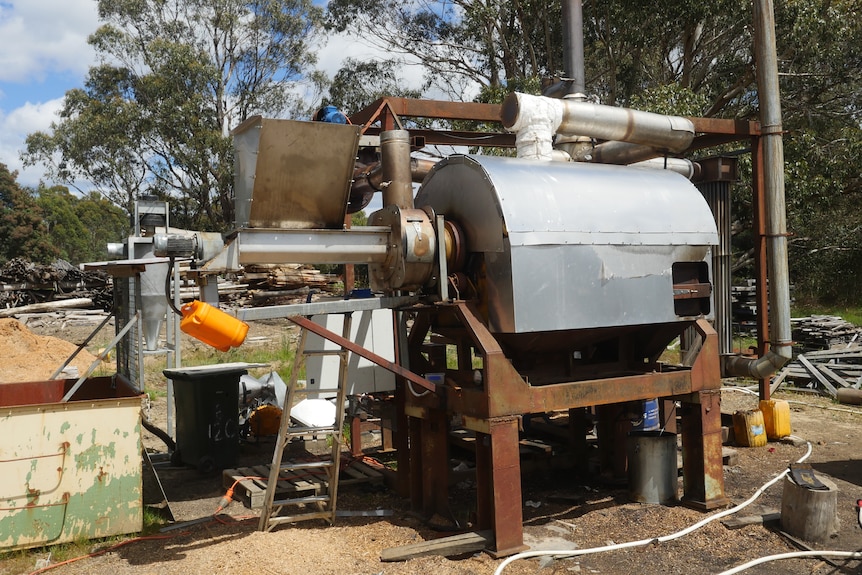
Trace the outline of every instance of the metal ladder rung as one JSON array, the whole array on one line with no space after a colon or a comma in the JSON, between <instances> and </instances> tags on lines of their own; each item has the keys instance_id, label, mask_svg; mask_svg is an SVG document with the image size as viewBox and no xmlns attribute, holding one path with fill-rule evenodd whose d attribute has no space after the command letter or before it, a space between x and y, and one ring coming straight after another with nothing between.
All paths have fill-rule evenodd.
<instances>
[{"instance_id":1,"label":"metal ladder rung","mask_svg":"<svg viewBox=\"0 0 862 575\"><path fill-rule=\"evenodd\" d=\"M333 461L325 460L327 461L303 462L292 462L282 463L279 468L281 471L288 470L306 469L323 468L328 468L333 466Z\"/></svg>"},{"instance_id":2,"label":"metal ladder rung","mask_svg":"<svg viewBox=\"0 0 862 575\"><path fill-rule=\"evenodd\" d=\"M267 527L267 531L271 531L276 526L290 523L294 523L302 520L317 519L326 519L331 521L332 513L327 511L323 512L313 512L300 514L292 516L282 516L270 518Z\"/></svg>"},{"instance_id":3,"label":"metal ladder rung","mask_svg":"<svg viewBox=\"0 0 862 575\"><path fill-rule=\"evenodd\" d=\"M327 350L307 350L303 351L303 355L309 356L322 355L337 355L341 356L348 355L349 351L341 349L337 350Z\"/></svg>"},{"instance_id":4,"label":"metal ladder rung","mask_svg":"<svg viewBox=\"0 0 862 575\"><path fill-rule=\"evenodd\" d=\"M339 465L343 441L344 405L348 379L348 362L351 352L345 348L322 350L305 350L309 330L302 329L289 383L266 490L264 505L261 514L259 525L260 531L271 531L275 526L302 520L322 518L333 524L335 517L338 488ZM319 389L298 389L299 373L307 358L312 355L340 356L340 364L337 390L327 390L326 394L336 392L336 415L334 423L324 426L292 426L290 412L297 394L320 394L325 392ZM325 469L326 477L315 490L316 495L276 500L276 485L282 483L282 472L289 477L294 470ZM291 462L283 462L284 452L293 437L310 436L332 437L330 457L326 460ZM313 504L314 508L288 516L273 516L285 506ZM343 325L343 338L348 339L350 335L351 315L346 313ZM314 475L314 471L309 471L308 475ZM284 481L290 480L285 476Z\"/></svg>"},{"instance_id":5,"label":"metal ladder rung","mask_svg":"<svg viewBox=\"0 0 862 575\"><path fill-rule=\"evenodd\" d=\"M316 495L314 496L310 496L277 500L273 501L272 506L275 507L283 507L289 505L295 505L313 503L325 503L330 501L330 495Z\"/></svg>"},{"instance_id":6,"label":"metal ladder rung","mask_svg":"<svg viewBox=\"0 0 862 575\"><path fill-rule=\"evenodd\" d=\"M312 426L296 426L288 428L288 435L328 434L335 433L336 429L334 426L322 426L318 427Z\"/></svg>"}]
</instances>

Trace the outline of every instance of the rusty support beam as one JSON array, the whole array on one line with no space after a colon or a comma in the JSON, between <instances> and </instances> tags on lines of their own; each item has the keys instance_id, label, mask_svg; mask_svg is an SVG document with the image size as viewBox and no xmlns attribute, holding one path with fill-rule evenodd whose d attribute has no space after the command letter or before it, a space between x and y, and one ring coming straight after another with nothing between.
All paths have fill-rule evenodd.
<instances>
[{"instance_id":1,"label":"rusty support beam","mask_svg":"<svg viewBox=\"0 0 862 575\"><path fill-rule=\"evenodd\" d=\"M423 138L426 145L459 145L474 146L515 147L515 134L491 132L476 132L452 130L416 129L410 128L411 138ZM364 133L370 135L379 135L381 128L373 127L368 127Z\"/></svg>"},{"instance_id":2,"label":"rusty support beam","mask_svg":"<svg viewBox=\"0 0 862 575\"><path fill-rule=\"evenodd\" d=\"M408 485L412 511L421 512L423 508L423 459L424 451L420 448L423 438L422 419L415 417L407 417L407 435L411 449L404 454L408 456L406 467L402 462L399 448L399 480L404 479ZM409 469L409 474L404 473L403 469Z\"/></svg>"},{"instance_id":3,"label":"rusty support beam","mask_svg":"<svg viewBox=\"0 0 862 575\"><path fill-rule=\"evenodd\" d=\"M576 471L584 476L588 471L589 447L586 436L591 426L587 414L587 408L582 407L568 409L568 418L570 439Z\"/></svg>"},{"instance_id":4,"label":"rusty support beam","mask_svg":"<svg viewBox=\"0 0 862 575\"><path fill-rule=\"evenodd\" d=\"M760 134L760 127L758 122L754 121L710 118L693 117L687 118L693 123L696 133L713 134L721 134L737 136L741 139Z\"/></svg>"},{"instance_id":5,"label":"rusty support beam","mask_svg":"<svg viewBox=\"0 0 862 575\"><path fill-rule=\"evenodd\" d=\"M757 310L756 321L757 345L757 357L764 357L769 349L768 337L769 331L769 296L767 274L768 263L767 250L768 239L767 234L764 166L763 161L763 143L760 137L752 139L752 198L754 235L755 291L755 298ZM770 387L768 380L758 380L760 400L770 400Z\"/></svg>"},{"instance_id":6,"label":"rusty support beam","mask_svg":"<svg viewBox=\"0 0 862 575\"><path fill-rule=\"evenodd\" d=\"M401 117L427 118L455 120L470 120L488 122L501 122L500 113L501 106L497 104L412 99L396 97L386 97L378 100L351 116L351 122L355 124L366 124L374 122L384 108Z\"/></svg>"},{"instance_id":7,"label":"rusty support beam","mask_svg":"<svg viewBox=\"0 0 862 575\"><path fill-rule=\"evenodd\" d=\"M480 529L493 528L495 536L494 556L501 557L520 552L528 548L523 543L523 523L519 444L519 418L515 417L491 418L487 422L488 428L486 433L477 430L476 438L477 521Z\"/></svg>"},{"instance_id":8,"label":"rusty support beam","mask_svg":"<svg viewBox=\"0 0 862 575\"><path fill-rule=\"evenodd\" d=\"M420 420L421 437L417 447L421 452L421 506L422 511L428 518L437 513L445 517L451 518L448 495L448 475L449 471L448 452L448 425L446 412L442 410L429 411L428 417Z\"/></svg>"},{"instance_id":9,"label":"rusty support beam","mask_svg":"<svg viewBox=\"0 0 862 575\"><path fill-rule=\"evenodd\" d=\"M693 394L682 401L681 422L683 461L683 476L684 492L682 501L687 505L704 510L713 509L727 504L728 500L724 493L720 402L721 390L708 390Z\"/></svg>"},{"instance_id":10,"label":"rusty support beam","mask_svg":"<svg viewBox=\"0 0 862 575\"><path fill-rule=\"evenodd\" d=\"M626 415L626 403L616 403L614 404L596 406L597 424L597 433L601 474L614 483L624 482L627 476L627 463L626 438L632 427L630 419Z\"/></svg>"}]
</instances>

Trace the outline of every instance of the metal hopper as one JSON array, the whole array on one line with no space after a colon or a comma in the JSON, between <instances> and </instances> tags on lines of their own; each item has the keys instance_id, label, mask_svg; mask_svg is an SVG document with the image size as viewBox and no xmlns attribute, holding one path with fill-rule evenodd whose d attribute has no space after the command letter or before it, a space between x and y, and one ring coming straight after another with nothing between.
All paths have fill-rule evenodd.
<instances>
[{"instance_id":1,"label":"metal hopper","mask_svg":"<svg viewBox=\"0 0 862 575\"><path fill-rule=\"evenodd\" d=\"M235 147L236 199L236 228L327 229L342 229L345 217L360 133L359 126L262 118L254 116L237 127L233 133Z\"/></svg>"}]
</instances>

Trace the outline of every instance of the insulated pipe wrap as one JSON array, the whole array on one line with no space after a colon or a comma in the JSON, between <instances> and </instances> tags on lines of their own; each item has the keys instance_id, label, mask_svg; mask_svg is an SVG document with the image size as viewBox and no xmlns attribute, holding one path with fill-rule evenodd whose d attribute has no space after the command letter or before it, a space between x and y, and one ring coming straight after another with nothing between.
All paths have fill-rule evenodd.
<instances>
[{"instance_id":1,"label":"insulated pipe wrap","mask_svg":"<svg viewBox=\"0 0 862 575\"><path fill-rule=\"evenodd\" d=\"M677 116L668 116L568 99L561 100L512 92L504 101L501 114L504 127L516 133L516 144L519 148L519 157L529 157L521 154L519 140L524 140L524 146L530 145L539 136L544 136L548 131L567 136L584 136L604 140L615 140L644 145L672 152L682 152L690 146L694 136L694 125L689 119ZM544 146L533 145L540 151L538 159L545 159Z\"/></svg>"},{"instance_id":2,"label":"insulated pipe wrap","mask_svg":"<svg viewBox=\"0 0 862 575\"><path fill-rule=\"evenodd\" d=\"M562 120L562 105L560 100L556 99L533 96L517 93L513 93L508 96L503 104L501 113L504 126L516 134L516 148L518 157L536 160L549 161L553 160L553 137Z\"/></svg>"}]
</instances>

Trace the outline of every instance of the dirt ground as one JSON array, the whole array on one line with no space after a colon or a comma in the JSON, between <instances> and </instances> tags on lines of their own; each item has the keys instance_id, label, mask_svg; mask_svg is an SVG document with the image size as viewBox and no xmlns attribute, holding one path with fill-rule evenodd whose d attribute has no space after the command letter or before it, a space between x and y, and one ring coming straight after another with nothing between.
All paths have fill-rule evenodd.
<instances>
[{"instance_id":1,"label":"dirt ground","mask_svg":"<svg viewBox=\"0 0 862 575\"><path fill-rule=\"evenodd\" d=\"M427 557L401 562L380 562L380 552L386 549L452 534L432 529L424 518L410 511L410 502L388 489L369 485L346 486L339 492L339 509L360 511L387 510L389 517L340 517L332 527L316 520L266 532L257 531L257 514L234 501L220 516L212 517L224 492L220 475L205 476L190 467L156 467L178 528L148 538L133 540L104 554L54 568L49 572L61 575L108 573L116 575L250 573L269 574L398 575L435 573L441 575L492 574L502 561L482 552L447 558ZM632 503L625 486L606 485L595 478L578 479L571 471L538 464L538 471L523 474L525 540L532 548L583 549L659 537L685 528L710 515L681 505L653 505ZM589 573L714 574L759 557L797 550L774 528L755 525L730 530L716 520L682 538L628 549L563 558L516 560L503 571L508 575ZM862 531L856 521L855 501L862 498L862 457L858 442L862 411L807 394L780 392L774 397L791 401L793 435L813 445L809 461L818 475L830 477L839 487L839 535L825 544L810 544L816 549L854 551L862 549ZM734 505L746 500L762 485L806 453L806 443L772 442L761 448L736 448L737 460L724 468L726 494ZM862 573L860 561L808 559L787 559L755 567L747 572L767 574ZM36 560L47 557L48 549L0 558L0 575L34 572ZM44 322L32 331L79 344L92 328ZM467 517L475 499L473 482L469 479L455 485L450 495L455 516ZM739 516L780 509L782 488L779 481ZM757 397L727 390L722 396L722 412L756 408ZM279 322L253 322L248 336L278 342L287 328ZM240 459L268 463L272 456L272 442L242 444ZM155 398L148 411L153 422L162 423L165 413L164 396ZM144 446L164 452L165 445L149 433L144 434ZM105 546L96 542L93 551ZM375 435L365 437L374 444Z\"/></svg>"}]
</instances>

